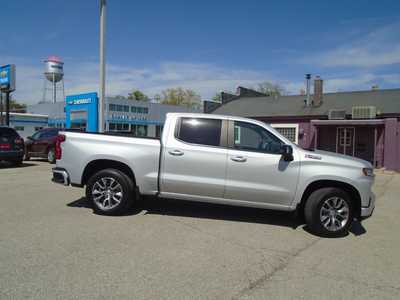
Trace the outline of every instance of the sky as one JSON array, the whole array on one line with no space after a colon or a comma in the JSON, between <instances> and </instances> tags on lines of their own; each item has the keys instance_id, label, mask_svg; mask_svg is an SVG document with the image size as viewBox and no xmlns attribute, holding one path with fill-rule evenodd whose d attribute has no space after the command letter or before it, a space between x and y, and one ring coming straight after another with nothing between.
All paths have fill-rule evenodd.
<instances>
[{"instance_id":1,"label":"sky","mask_svg":"<svg viewBox=\"0 0 400 300\"><path fill-rule=\"evenodd\" d=\"M125 95L133 89L140 89L151 97L167 88L180 87L194 89L205 101L220 91L235 91L238 86L255 87L261 82L267 81L280 84L291 94L298 94L305 84L304 73L319 75L324 79L324 92L367 90L376 84L381 88L400 88L400 1L337 0L333 1L319 1L221 0L175 0L161 1L107 0L106 48L107 74L106 95ZM99 0L12 0L0 0L2 32L0 38L0 65L14 63L17 69L17 89L13 97L29 105L42 100L44 76L43 60L50 55L58 55L64 62L66 95L99 90Z\"/></svg>"}]
</instances>

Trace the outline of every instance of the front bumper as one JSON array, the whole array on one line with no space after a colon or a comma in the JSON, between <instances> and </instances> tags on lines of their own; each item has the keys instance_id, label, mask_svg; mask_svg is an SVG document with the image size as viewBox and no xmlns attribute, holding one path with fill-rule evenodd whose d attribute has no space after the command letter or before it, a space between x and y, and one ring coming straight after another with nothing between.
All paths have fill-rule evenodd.
<instances>
[{"instance_id":1,"label":"front bumper","mask_svg":"<svg viewBox=\"0 0 400 300\"><path fill-rule=\"evenodd\" d=\"M369 205L365 207L361 207L361 219L365 219L371 216L374 210L375 206L375 194L371 192L370 198Z\"/></svg>"},{"instance_id":2,"label":"front bumper","mask_svg":"<svg viewBox=\"0 0 400 300\"><path fill-rule=\"evenodd\" d=\"M65 169L56 167L52 169L53 176L52 179L53 182L65 185L66 186L70 185L70 181L68 173Z\"/></svg>"}]
</instances>

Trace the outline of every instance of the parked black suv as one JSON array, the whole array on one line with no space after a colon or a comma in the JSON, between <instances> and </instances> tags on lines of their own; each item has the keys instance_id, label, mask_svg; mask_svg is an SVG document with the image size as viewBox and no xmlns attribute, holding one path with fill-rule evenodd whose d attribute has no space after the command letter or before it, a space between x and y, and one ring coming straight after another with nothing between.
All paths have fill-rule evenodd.
<instances>
[{"instance_id":1,"label":"parked black suv","mask_svg":"<svg viewBox=\"0 0 400 300\"><path fill-rule=\"evenodd\" d=\"M15 165L19 165L22 163L24 155L24 141L19 135L13 128L6 127L4 126L0 126L0 161L8 161L14 163Z\"/></svg>"}]
</instances>

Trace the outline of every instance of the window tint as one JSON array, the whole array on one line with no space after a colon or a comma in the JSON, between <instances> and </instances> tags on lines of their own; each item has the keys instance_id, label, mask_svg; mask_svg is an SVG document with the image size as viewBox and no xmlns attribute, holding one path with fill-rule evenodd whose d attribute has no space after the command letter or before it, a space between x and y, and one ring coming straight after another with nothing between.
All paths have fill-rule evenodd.
<instances>
[{"instance_id":1,"label":"window tint","mask_svg":"<svg viewBox=\"0 0 400 300\"><path fill-rule=\"evenodd\" d=\"M53 135L52 136L52 131L48 130L46 130L42 132L40 137L41 139L48 138L52 137Z\"/></svg>"},{"instance_id":2,"label":"window tint","mask_svg":"<svg viewBox=\"0 0 400 300\"><path fill-rule=\"evenodd\" d=\"M42 138L47 138L54 137L58 135L58 131L57 129L53 129L51 130L47 130L43 133Z\"/></svg>"},{"instance_id":3,"label":"window tint","mask_svg":"<svg viewBox=\"0 0 400 300\"><path fill-rule=\"evenodd\" d=\"M32 135L32 139L35 140L39 139L41 137L42 133L43 132L38 131Z\"/></svg>"},{"instance_id":4,"label":"window tint","mask_svg":"<svg viewBox=\"0 0 400 300\"><path fill-rule=\"evenodd\" d=\"M221 133L222 121L215 119L193 118L181 118L180 128L177 137L181 140L188 143L205 145L216 146L220 146L220 137Z\"/></svg>"},{"instance_id":5,"label":"window tint","mask_svg":"<svg viewBox=\"0 0 400 300\"><path fill-rule=\"evenodd\" d=\"M281 147L283 143L275 136L267 130L257 125L250 123L235 121L234 124L234 148L239 150L250 151L254 151L268 153L279 154Z\"/></svg>"}]
</instances>

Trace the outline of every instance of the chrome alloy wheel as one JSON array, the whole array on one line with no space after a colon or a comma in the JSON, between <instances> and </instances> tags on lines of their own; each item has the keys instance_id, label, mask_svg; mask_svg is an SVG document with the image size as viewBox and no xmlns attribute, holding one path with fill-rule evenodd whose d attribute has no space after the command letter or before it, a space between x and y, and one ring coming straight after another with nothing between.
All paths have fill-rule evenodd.
<instances>
[{"instance_id":1,"label":"chrome alloy wheel","mask_svg":"<svg viewBox=\"0 0 400 300\"><path fill-rule=\"evenodd\" d=\"M55 158L55 155L54 150L49 150L48 153L48 157L47 155L48 162L53 162Z\"/></svg>"},{"instance_id":2,"label":"chrome alloy wheel","mask_svg":"<svg viewBox=\"0 0 400 300\"><path fill-rule=\"evenodd\" d=\"M333 232L338 231L345 227L349 219L349 213L350 209L348 203L343 199L339 197L331 197L324 201L322 206L320 210L320 220L324 227L328 230Z\"/></svg>"},{"instance_id":3,"label":"chrome alloy wheel","mask_svg":"<svg viewBox=\"0 0 400 300\"><path fill-rule=\"evenodd\" d=\"M110 210L114 208L119 205L123 197L123 191L122 187L114 178L110 177L103 177L98 180L93 184L92 193L93 200L100 209L105 211Z\"/></svg>"}]
</instances>

